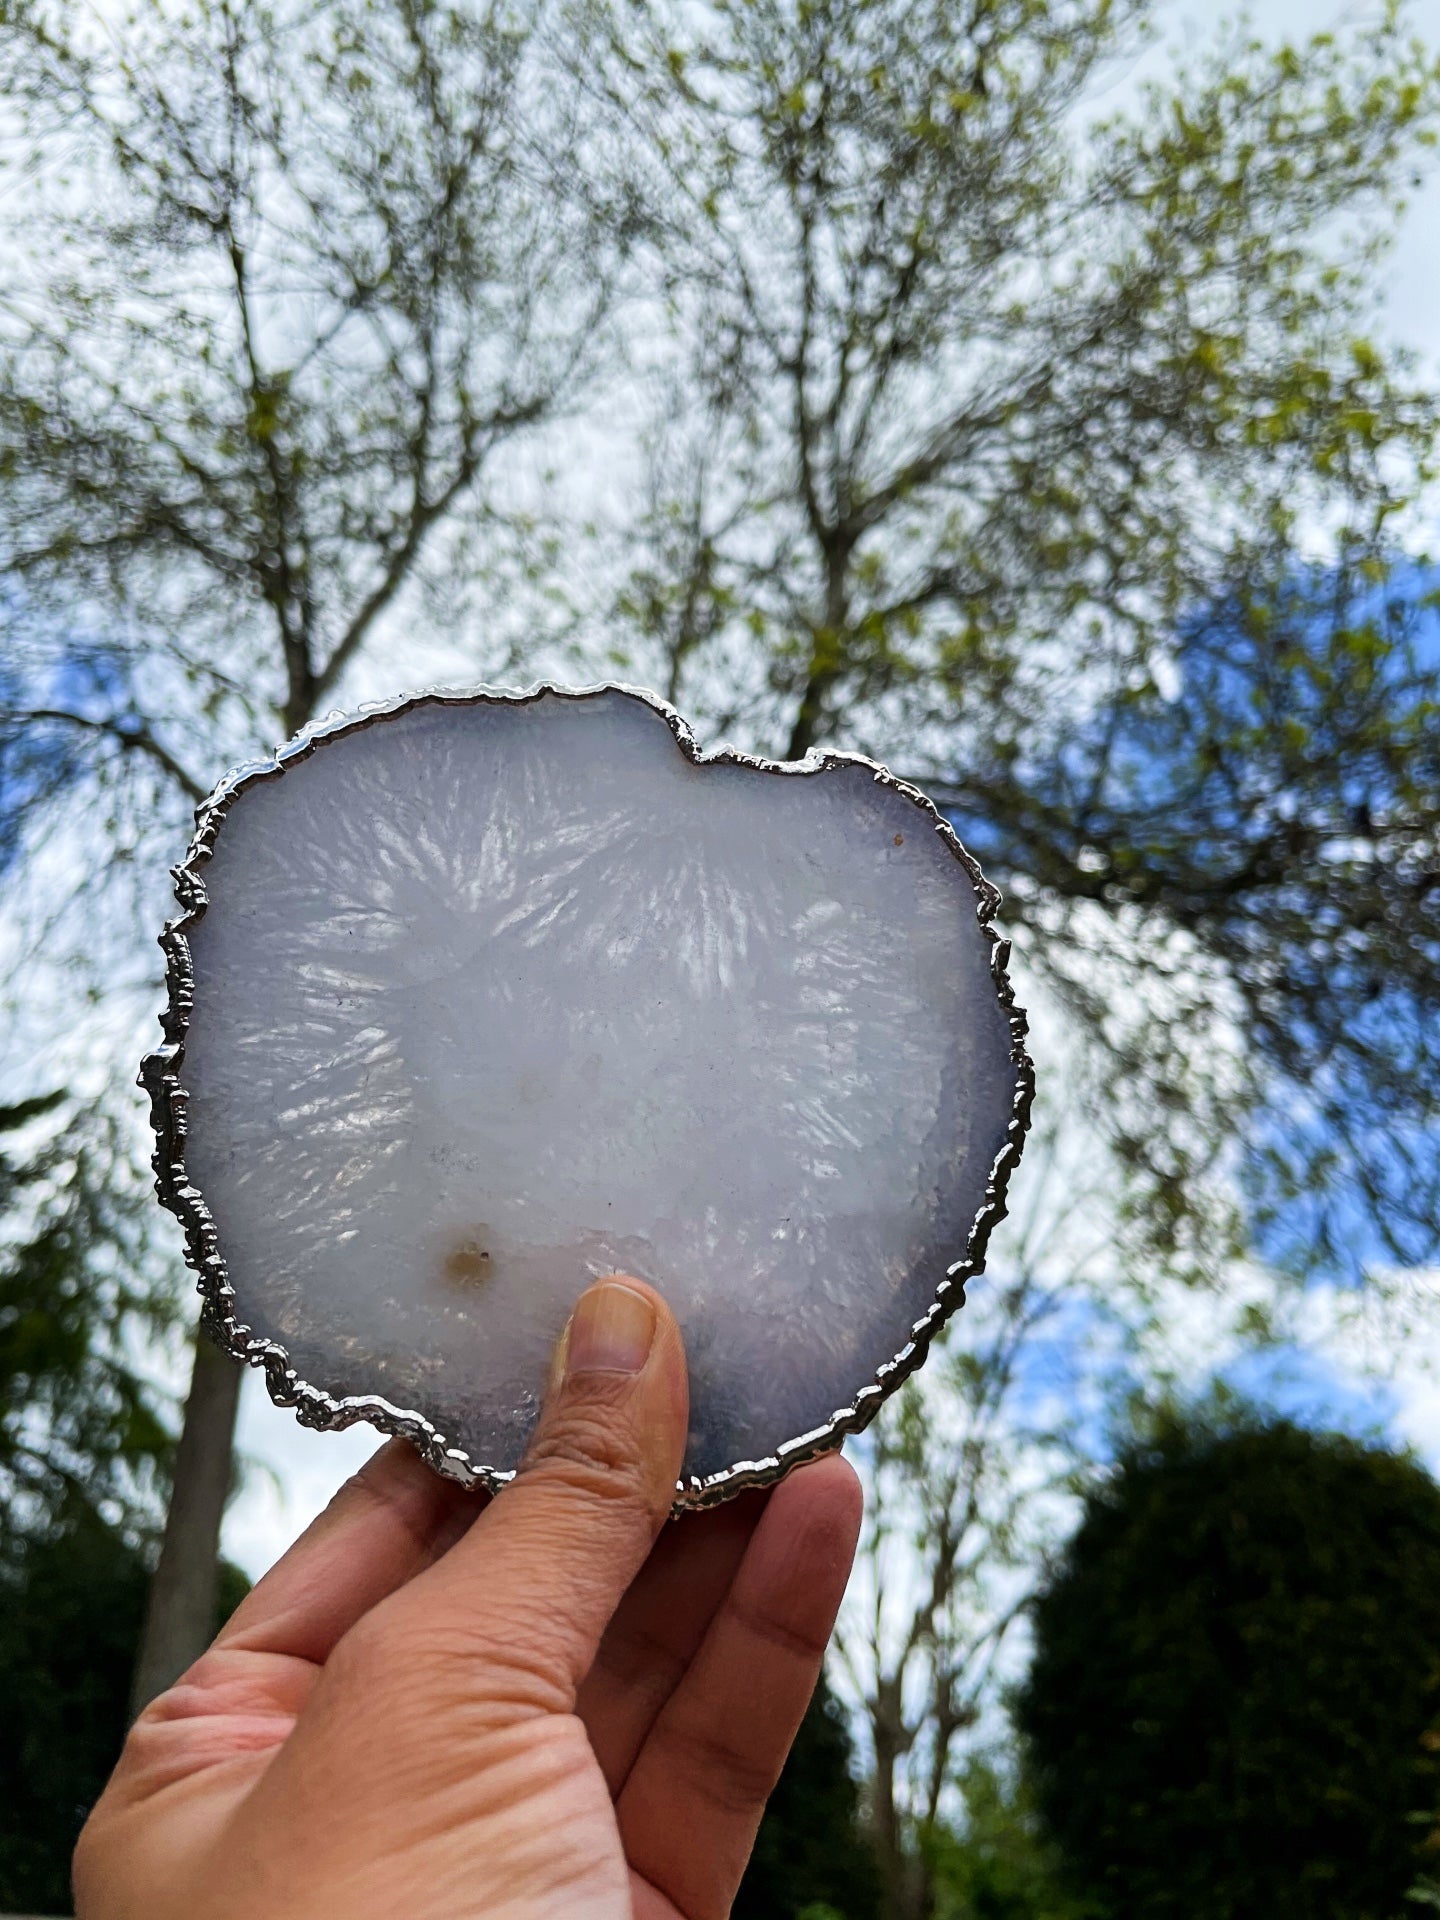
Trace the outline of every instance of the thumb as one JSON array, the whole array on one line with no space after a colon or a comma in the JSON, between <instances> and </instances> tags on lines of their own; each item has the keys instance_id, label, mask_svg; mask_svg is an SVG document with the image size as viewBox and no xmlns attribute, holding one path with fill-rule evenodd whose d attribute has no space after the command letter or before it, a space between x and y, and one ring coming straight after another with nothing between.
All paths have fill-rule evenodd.
<instances>
[{"instance_id":1,"label":"thumb","mask_svg":"<svg viewBox=\"0 0 1440 1920\"><path fill-rule=\"evenodd\" d=\"M682 1335L661 1295L642 1281L618 1275L598 1281L581 1296L557 1349L549 1394L536 1432L515 1481L503 1490L446 1557L406 1591L433 1617L465 1618L474 1662L469 1680L473 1697L495 1682L491 1697L525 1708L569 1712L614 1610L649 1553L671 1507L687 1436L688 1394Z\"/></svg>"}]
</instances>

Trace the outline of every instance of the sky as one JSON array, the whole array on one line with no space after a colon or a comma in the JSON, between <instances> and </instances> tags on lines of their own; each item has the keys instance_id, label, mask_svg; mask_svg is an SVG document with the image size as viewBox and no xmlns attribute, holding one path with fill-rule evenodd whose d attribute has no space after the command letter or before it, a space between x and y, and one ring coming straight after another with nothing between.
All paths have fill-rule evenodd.
<instances>
[{"instance_id":1,"label":"sky","mask_svg":"<svg viewBox=\"0 0 1440 1920\"><path fill-rule=\"evenodd\" d=\"M1378 1431L1414 1447L1440 1472L1440 1326L1432 1334L1386 1337L1383 1313L1363 1323L1344 1311L1346 1303L1317 1290L1297 1310L1297 1340L1263 1355L1241 1354L1225 1330L1225 1316L1215 1304L1196 1299L1180 1336L1198 1381L1215 1370L1283 1411L1364 1432ZM293 1415L270 1404L257 1372L246 1378L241 1404L238 1444L251 1467L226 1519L223 1551L255 1578L267 1568L380 1442L371 1429L361 1426L342 1434L317 1434L298 1427ZM1381 289L1385 332L1415 348L1430 373L1440 376L1440 174L1414 196ZM1113 83L1108 104L1120 109L1148 72L1164 72L1164 47L1197 48L1208 40L1216 18L1189 5L1169 5L1160 12L1163 46ZM1248 15L1263 39L1296 38L1367 15L1373 8L1317 8L1312 0L1257 0ZM1415 0L1409 11L1413 26L1432 47L1440 50L1440 0Z\"/></svg>"}]
</instances>

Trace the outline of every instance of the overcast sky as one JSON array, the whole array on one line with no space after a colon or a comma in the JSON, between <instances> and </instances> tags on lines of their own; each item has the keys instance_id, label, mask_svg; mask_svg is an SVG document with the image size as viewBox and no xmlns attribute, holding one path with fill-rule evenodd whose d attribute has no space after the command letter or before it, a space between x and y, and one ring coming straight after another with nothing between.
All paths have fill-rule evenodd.
<instances>
[{"instance_id":1,"label":"overcast sky","mask_svg":"<svg viewBox=\"0 0 1440 1920\"><path fill-rule=\"evenodd\" d=\"M253 1576L263 1571L379 1442L364 1426L340 1435L319 1435L299 1428L292 1414L270 1405L258 1374L251 1372L244 1386L239 1444L254 1466L227 1519L224 1550ZM1280 1400L1295 1411L1327 1410L1334 1417L1379 1418L1396 1438L1413 1443L1440 1470L1440 1391L1437 1386L1440 1339L1434 1340L1435 1356L1424 1352L1425 1342L1410 1341L1393 1377L1381 1384L1348 1377L1340 1360L1297 1361L1288 1382L1271 1372ZM1438 171L1413 200L1382 291L1390 336L1419 350L1432 374L1440 375L1440 175ZM1364 8L1317 8L1312 0L1260 0L1248 13L1264 38L1300 37L1368 14ZM1215 17L1188 4L1167 6L1161 15L1168 46L1202 46L1211 35ZM1413 24L1432 47L1440 47L1440 0L1416 0L1409 10ZM1116 81L1113 89L1117 108L1146 71L1163 71L1163 55L1150 55L1139 70Z\"/></svg>"}]
</instances>

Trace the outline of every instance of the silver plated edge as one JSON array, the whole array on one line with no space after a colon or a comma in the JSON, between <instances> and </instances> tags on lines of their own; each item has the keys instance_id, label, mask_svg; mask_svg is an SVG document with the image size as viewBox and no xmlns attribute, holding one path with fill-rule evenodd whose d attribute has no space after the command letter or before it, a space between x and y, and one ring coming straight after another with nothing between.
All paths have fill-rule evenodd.
<instances>
[{"instance_id":1,"label":"silver plated edge","mask_svg":"<svg viewBox=\"0 0 1440 1920\"><path fill-rule=\"evenodd\" d=\"M962 1256L948 1267L929 1308L911 1327L908 1341L826 1424L783 1443L772 1455L678 1482L673 1513L704 1509L748 1489L765 1487L867 1427L886 1398L922 1365L932 1341L965 1301L966 1283L981 1272L990 1235L1005 1215L1007 1184L1021 1156L1034 1096L1034 1067L1024 1043L1029 1024L1009 978L1010 945L993 928L1001 897L943 815L923 791L864 754L816 748L799 761L781 762L725 746L702 750L683 716L651 691L613 681L574 688L543 681L520 691L494 688L424 689L311 722L270 757L233 768L196 809L194 835L184 861L172 871L179 912L158 937L166 962L167 1003L160 1016L163 1043L144 1057L137 1082L150 1099L156 1195L183 1228L186 1262L197 1275L202 1327L235 1360L263 1369L269 1396L307 1427L335 1432L361 1422L410 1441L435 1471L459 1483L496 1492L515 1476L472 1460L423 1414L372 1396L335 1397L300 1378L282 1345L257 1335L240 1320L212 1215L185 1165L187 1095L180 1078L195 988L187 933L203 917L208 901L202 873L229 809L250 786L281 776L326 743L422 706L525 705L547 696L578 700L616 693L641 701L665 720L680 750L696 766L732 765L794 778L856 765L913 803L926 817L976 889L978 922L991 941L990 971L1007 1020L1017 1091L1008 1127Z\"/></svg>"}]
</instances>

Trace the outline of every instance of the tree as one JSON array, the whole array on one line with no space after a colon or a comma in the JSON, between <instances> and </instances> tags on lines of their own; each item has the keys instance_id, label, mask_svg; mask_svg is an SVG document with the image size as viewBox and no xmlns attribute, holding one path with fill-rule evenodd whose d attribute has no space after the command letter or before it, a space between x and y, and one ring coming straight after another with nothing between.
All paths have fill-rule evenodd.
<instances>
[{"instance_id":1,"label":"tree","mask_svg":"<svg viewBox=\"0 0 1440 1920\"><path fill-rule=\"evenodd\" d=\"M977 1761L967 1768L963 1784L964 1822L961 1833L939 1825L926 1837L935 1892L935 1920L1098 1920L1091 1903L1072 1899L1061 1887L1053 1843L1041 1832L1024 1779L1001 1773L993 1764Z\"/></svg>"},{"instance_id":2,"label":"tree","mask_svg":"<svg viewBox=\"0 0 1440 1920\"><path fill-rule=\"evenodd\" d=\"M1240 1232L1321 1188L1319 1254L1352 1261L1355 1246L1415 1262L1435 1245L1434 1160L1419 1135L1436 1099L1437 867L1436 646L1417 639L1401 531L1435 443L1437 404L1372 337L1372 292L1393 206L1436 134L1437 72L1392 7L1370 26L1273 51L1235 34L1129 111L1099 118L1095 90L1144 37L1144 0L801 0L602 13L587 52L662 238L656 270L668 324L647 337L653 409L645 510L620 541L614 615L629 623L631 672L664 686L704 723L790 757L828 743L872 751L938 795L1006 890L1006 924L1042 985L1098 1043L1094 1094L1157 1255L1205 1266L1216 1235L1200 1204L1219 1143L1241 1158Z\"/></svg>"},{"instance_id":3,"label":"tree","mask_svg":"<svg viewBox=\"0 0 1440 1920\"><path fill-rule=\"evenodd\" d=\"M860 1816L859 1791L852 1771L853 1747L844 1711L822 1677L761 1823L754 1850L732 1910L733 1920L879 1920L878 1876Z\"/></svg>"},{"instance_id":4,"label":"tree","mask_svg":"<svg viewBox=\"0 0 1440 1920\"><path fill-rule=\"evenodd\" d=\"M1035 1658L1016 1715L1032 1758L1038 1804L1077 1886L1106 1912L1150 1920L1182 1914L1196 1920L1254 1914L1392 1920L1440 1839L1440 1487L1411 1459L1283 1423L1226 1430L1171 1421L1125 1450L1109 1483L1089 1496L1083 1521L1035 1608Z\"/></svg>"},{"instance_id":5,"label":"tree","mask_svg":"<svg viewBox=\"0 0 1440 1920\"><path fill-rule=\"evenodd\" d=\"M125 1181L125 1143L105 1115L54 1092L0 1110L0 1540L11 1555L27 1541L44 1540L74 1507L103 1513L132 1547L144 1540L161 1510L173 1443L164 1402L146 1380L117 1330L140 1325L161 1338L174 1316L173 1294L159 1282L148 1259L141 1214L144 1197Z\"/></svg>"},{"instance_id":6,"label":"tree","mask_svg":"<svg viewBox=\"0 0 1440 1920\"><path fill-rule=\"evenodd\" d=\"M1400 570L1385 590L1344 565L1295 575L1258 601L1240 590L1181 628L1173 651L1181 697L1130 702L1068 731L1050 752L1036 754L1038 784L1056 821L1068 813L1085 829L1129 901L1149 900L1163 919L1195 936L1224 984L1220 995L1264 1072L1236 1078L1237 1104L1250 1110L1240 1135L1251 1244L1286 1268L1353 1271L1367 1254L1403 1266L1425 1262L1440 1212L1440 1176L1426 1119L1440 1090L1430 997L1440 956L1435 915L1440 750L1431 718L1440 689L1440 635L1433 577ZM1112 1064L1143 1097L1111 1104L1113 1143L1123 1162L1141 1169L1151 1248L1167 1260L1191 1256L1185 1218L1197 1209L1154 1157L1167 1149L1141 1099L1152 1090L1153 1024L1116 1033ZM963 829L992 867L1062 891L1037 807L1016 790L1008 816L965 808ZM1104 983L1086 975L1083 946L1052 955L1070 1002L1115 1031ZM1186 1053L1172 1044L1164 1053L1171 1099L1182 1095ZM1203 1104L1187 1101L1191 1140L1204 1139ZM1224 1112L1225 1091L1192 1074L1197 1088Z\"/></svg>"},{"instance_id":7,"label":"tree","mask_svg":"<svg viewBox=\"0 0 1440 1920\"><path fill-rule=\"evenodd\" d=\"M146 1327L158 1341L172 1329L176 1308L168 1277L155 1271L145 1232L149 1199L129 1180L127 1144L111 1117L87 1101L56 1091L0 1110L0 1696L6 1704L6 1735L0 1746L0 1907L57 1912L69 1904L69 1859L81 1824L117 1756L123 1738L145 1595L173 1456L172 1412L119 1330ZM226 1612L244 1588L243 1575L221 1569Z\"/></svg>"},{"instance_id":8,"label":"tree","mask_svg":"<svg viewBox=\"0 0 1440 1920\"><path fill-rule=\"evenodd\" d=\"M88 1507L80 1506L50 1536L15 1552L8 1538L0 1572L0 1667L7 1703L0 1833L0 1898L7 1911L63 1913L70 1907L69 1862L81 1826L118 1755L126 1730L129 1687L148 1577L141 1554Z\"/></svg>"},{"instance_id":9,"label":"tree","mask_svg":"<svg viewBox=\"0 0 1440 1920\"><path fill-rule=\"evenodd\" d=\"M70 1860L81 1827L118 1756L128 1722L130 1688L149 1575L148 1557L83 1499L72 1497L43 1537L18 1538L7 1529L0 1550L0 1692L6 1701L6 1733L0 1748L0 1901L7 1911L63 1912L70 1906ZM214 1629L224 1622L249 1585L238 1569L222 1564Z\"/></svg>"},{"instance_id":10,"label":"tree","mask_svg":"<svg viewBox=\"0 0 1440 1920\"><path fill-rule=\"evenodd\" d=\"M1026 1669L1029 1611L1049 1560L1076 1528L1086 1492L1106 1480L1116 1428L1224 1378L1236 1358L1313 1339L1296 1321L1314 1301L1253 1260L1233 1263L1215 1287L1197 1291L1188 1273L1146 1267L1115 1204L1114 1160L1065 1107L1068 1054L1051 1036L1049 1089L1009 1196L1011 1212L961 1313L944 1330L927 1363L852 1447L867 1495L857 1567L838 1626L833 1677L861 1732L868 1805L888 1920L944 1920L977 1912L1071 1914L1047 1861L1051 1843L1036 1830L1027 1782L1014 1773L1007 1699ZM1347 1365L1356 1366L1357 1314L1376 1323L1367 1338L1394 1352L1388 1289L1377 1286L1353 1298L1341 1321Z\"/></svg>"},{"instance_id":11,"label":"tree","mask_svg":"<svg viewBox=\"0 0 1440 1920\"><path fill-rule=\"evenodd\" d=\"M1162 1287L1138 1283L1117 1245L1105 1160L1043 1109L1015 1184L1004 1242L923 1370L885 1407L855 1449L867 1496L857 1569L837 1631L835 1676L865 1735L869 1811L888 1920L937 1920L964 1906L970 1881L995 1893L1009 1869L989 1874L980 1832L1000 1788L984 1758L1003 1728L1003 1689L1017 1674L1015 1639L1046 1558L1075 1524L1080 1494L1101 1469L1101 1435L1137 1385L1150 1394L1163 1391L1163 1362L1145 1343L1166 1312ZM1015 1880L1025 1879L1022 1820L1015 1816Z\"/></svg>"},{"instance_id":12,"label":"tree","mask_svg":"<svg viewBox=\"0 0 1440 1920\"><path fill-rule=\"evenodd\" d=\"M2 753L32 774L9 793L30 862L81 832L82 861L51 859L47 928L58 939L54 892L82 897L91 982L133 975L133 934L113 918L126 870L141 870L140 918L159 924L158 848L176 846L185 812L225 765L294 732L355 681L364 651L388 633L390 672L410 680L421 655L406 637L428 593L451 614L476 570L474 535L490 511L484 490L498 451L573 399L599 337L625 221L583 201L574 96L538 70L539 8L351 0L319 9L206 1L182 12L144 0L112 27L74 5L12 2L3 7L7 281L0 303L0 574L10 640ZM183 1669L207 1638L239 1375L202 1342L197 1350L168 1529L138 1686L142 1699Z\"/></svg>"}]
</instances>

